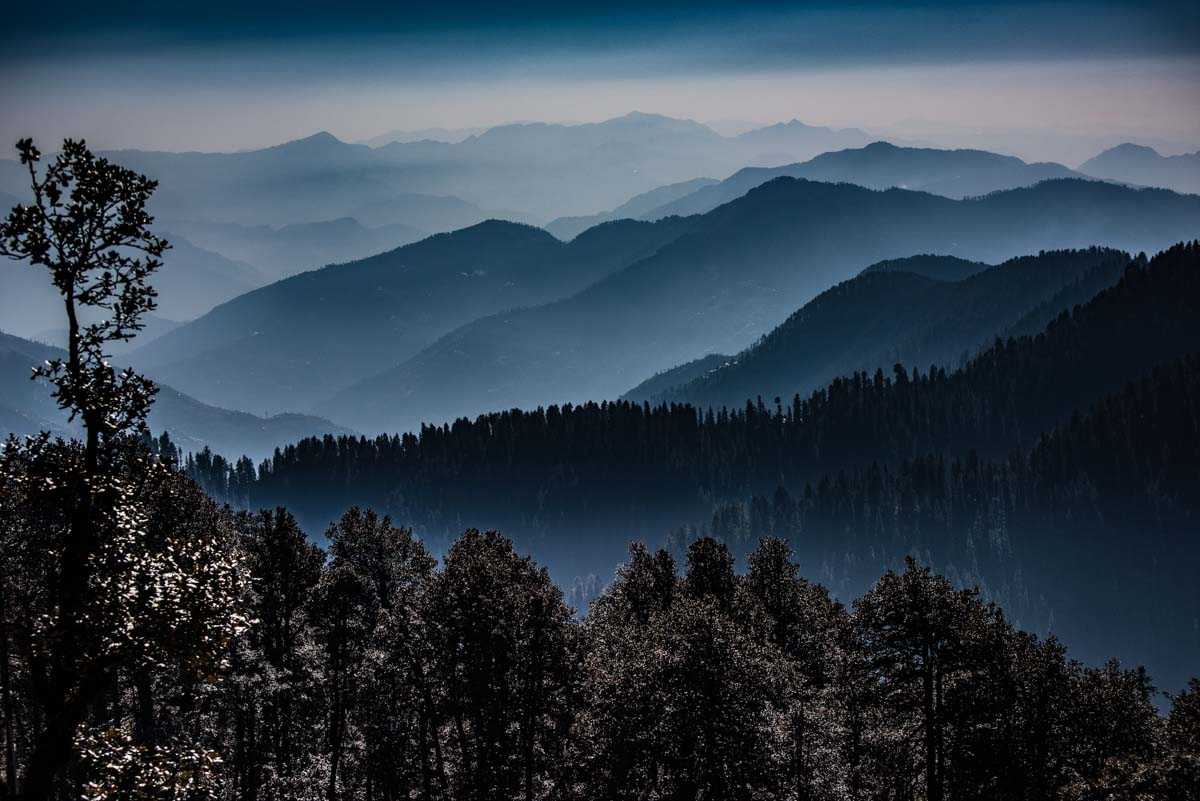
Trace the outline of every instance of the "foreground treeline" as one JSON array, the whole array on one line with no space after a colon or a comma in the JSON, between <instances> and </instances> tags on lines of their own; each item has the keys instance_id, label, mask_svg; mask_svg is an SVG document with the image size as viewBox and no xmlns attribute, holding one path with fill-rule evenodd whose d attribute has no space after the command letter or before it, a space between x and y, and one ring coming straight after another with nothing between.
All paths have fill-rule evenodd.
<instances>
[{"instance_id":1,"label":"foreground treeline","mask_svg":"<svg viewBox=\"0 0 1200 801\"><path fill-rule=\"evenodd\" d=\"M439 562L411 533L370 512L351 509L327 532L327 553L312 544L285 510L232 514L132 442L120 451L138 520L130 537L103 552L93 630L61 664L98 670L104 681L89 691L74 741L78 749L46 796L63 798L396 799L1184 799L1200 790L1200 682L1172 700L1168 715L1158 714L1151 680L1143 670L1073 663L1059 642L1021 632L995 607L914 563L885 575L848 609L801 576L783 540L763 539L738 571L727 547L708 537L691 542L684 561L637 546L584 619L575 618L546 572L499 534L468 531ZM3 729L6 787L17 792L65 699L48 698L51 620L67 587L46 572L51 553L69 539L71 508L49 478L83 454L78 446L45 442L6 449L3 515Z\"/></svg>"}]
</instances>

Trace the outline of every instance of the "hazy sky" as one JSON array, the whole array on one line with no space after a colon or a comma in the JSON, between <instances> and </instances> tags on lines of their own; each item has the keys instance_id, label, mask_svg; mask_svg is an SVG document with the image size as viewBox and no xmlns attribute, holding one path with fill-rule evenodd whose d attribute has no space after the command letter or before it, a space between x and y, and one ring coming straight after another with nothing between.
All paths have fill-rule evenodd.
<instances>
[{"instance_id":1,"label":"hazy sky","mask_svg":"<svg viewBox=\"0 0 1200 801\"><path fill-rule=\"evenodd\" d=\"M807 122L925 135L943 130L963 141L989 142L999 137L1024 155L1057 156L1065 140L1087 143L1129 138L1178 146L1200 146L1200 2L1083 3L660 3L592 2L460 4L220 2L168 9L158 2L57 3L53 21L37 3L7 10L0 41L0 142L31 134L45 140L82 135L100 147L223 150L262 146L326 129L349 141L396 129L491 124L518 119L590 122L636 109L705 120L730 119L770 122L797 117Z\"/></svg>"}]
</instances>

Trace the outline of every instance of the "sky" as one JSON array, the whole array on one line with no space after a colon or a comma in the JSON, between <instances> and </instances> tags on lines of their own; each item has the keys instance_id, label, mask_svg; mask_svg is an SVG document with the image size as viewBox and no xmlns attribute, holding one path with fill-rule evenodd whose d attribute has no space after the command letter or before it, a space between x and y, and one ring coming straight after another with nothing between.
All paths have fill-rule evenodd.
<instances>
[{"instance_id":1,"label":"sky","mask_svg":"<svg viewBox=\"0 0 1200 801\"><path fill-rule=\"evenodd\" d=\"M515 2L502 4L341 2L79 3L57 3L53 20L38 3L7 10L0 47L0 141L30 134L44 141L83 135L94 147L213 151L260 147L326 130L350 142L395 129L492 125L514 120L595 121L637 110L697 119L767 123L790 119L959 143L992 145L1030 157L1086 158L1088 149L1132 138L1171 151L1200 147L1200 2L955 2L743 3Z\"/></svg>"}]
</instances>

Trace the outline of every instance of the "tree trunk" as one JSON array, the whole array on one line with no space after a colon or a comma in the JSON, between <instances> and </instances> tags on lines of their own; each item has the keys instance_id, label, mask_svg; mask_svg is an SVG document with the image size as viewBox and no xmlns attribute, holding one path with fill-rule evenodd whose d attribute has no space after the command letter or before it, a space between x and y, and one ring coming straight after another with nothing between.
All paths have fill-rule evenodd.
<instances>
[{"instance_id":1,"label":"tree trunk","mask_svg":"<svg viewBox=\"0 0 1200 801\"><path fill-rule=\"evenodd\" d=\"M4 792L6 798L14 798L18 792L18 785L16 761L13 693L11 685L10 650L8 624L7 587L0 589L0 622L3 626L2 640L0 638L0 685L2 685L5 747L5 769L6 777Z\"/></svg>"},{"instance_id":2,"label":"tree trunk","mask_svg":"<svg viewBox=\"0 0 1200 801\"><path fill-rule=\"evenodd\" d=\"M931 648L926 644L922 668L923 692L923 711L924 725L926 797L927 801L940 801L940 784L937 776L935 735L934 682Z\"/></svg>"}]
</instances>

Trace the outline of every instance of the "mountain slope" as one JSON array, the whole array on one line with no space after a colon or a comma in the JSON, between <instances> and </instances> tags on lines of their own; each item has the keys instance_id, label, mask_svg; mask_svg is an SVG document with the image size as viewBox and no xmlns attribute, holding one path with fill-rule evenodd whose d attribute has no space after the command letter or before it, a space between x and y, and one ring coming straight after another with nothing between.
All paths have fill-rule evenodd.
<instances>
[{"instance_id":1,"label":"mountain slope","mask_svg":"<svg viewBox=\"0 0 1200 801\"><path fill-rule=\"evenodd\" d=\"M400 223L425 231L444 231L479 222L490 215L464 199L446 196L447 176L453 175L454 165L398 165L367 146L344 143L324 131L313 136L254 151L227 153L182 153L130 150L110 151L99 154L160 181L150 207L155 216L164 220L186 220L274 226L331 220L351 216L370 226ZM27 189L28 179L10 160L0 161L0 190L19 195Z\"/></svg>"},{"instance_id":2,"label":"mountain slope","mask_svg":"<svg viewBox=\"0 0 1200 801\"><path fill-rule=\"evenodd\" d=\"M734 357L722 354L709 354L700 358L689 361L675 367L659 372L622 396L621 400L643 401L675 394L680 389L728 364Z\"/></svg>"},{"instance_id":3,"label":"mountain slope","mask_svg":"<svg viewBox=\"0 0 1200 801\"><path fill-rule=\"evenodd\" d=\"M1129 261L1129 255L1119 251L1089 250L1045 253L1035 256L1017 258L959 281L940 281L900 269L905 260L888 263L886 269L871 269L817 296L754 346L685 384L662 391L643 384L625 395L633 400L656 402L686 402L701 407L737 407L754 398L786 398L807 393L838 376L881 368L888 372L895 363L948 366L1019 322L1031 328L1030 312L1052 301L1063 305L1045 309L1050 319L1074 304L1059 294L1085 276L1100 289L1117 282ZM1043 318L1033 334L1049 321Z\"/></svg>"},{"instance_id":4,"label":"mountain slope","mask_svg":"<svg viewBox=\"0 0 1200 801\"><path fill-rule=\"evenodd\" d=\"M265 458L278 446L305 436L353 433L348 429L311 415L283 414L265 418L203 404L167 386L160 386L148 421L154 432L167 431L184 450L197 450L206 446L219 453L231 455L248 455L255 459ZM0 436L32 434L44 430L62 436L79 433L55 403L46 384L30 380L32 366L46 360L65 356L64 350L29 341L0 332Z\"/></svg>"},{"instance_id":5,"label":"mountain slope","mask_svg":"<svg viewBox=\"0 0 1200 801\"><path fill-rule=\"evenodd\" d=\"M922 254L905 258L885 260L867 267L862 273L879 272L906 272L920 275L940 281L959 281L970 277L990 268L992 265L953 257L930 254Z\"/></svg>"},{"instance_id":6,"label":"mountain slope","mask_svg":"<svg viewBox=\"0 0 1200 801\"><path fill-rule=\"evenodd\" d=\"M919 190L954 198L977 196L996 191L1031 185L1043 180L1080 176L1062 165L1047 163L1028 164L1016 158L978 150L947 150L901 147L884 142L875 142L863 148L824 153L806 162L771 168L750 167L740 170L719 184L701 189L691 195L659 207L644 215L647 220L662 216L703 213L743 195L752 188L778 177L804 178L809 180L851 183L869 188L884 189L894 187Z\"/></svg>"},{"instance_id":7,"label":"mountain slope","mask_svg":"<svg viewBox=\"0 0 1200 801\"><path fill-rule=\"evenodd\" d=\"M253 266L196 246L184 238L170 235L171 249L164 254L163 264L152 280L159 293L157 314L170 320L185 320L201 315L218 304L263 285L267 279ZM32 269L27 264L5 261L0 266L0 322L6 330L26 336L33 336L62 322L62 303L43 268Z\"/></svg>"},{"instance_id":8,"label":"mountain slope","mask_svg":"<svg viewBox=\"0 0 1200 801\"><path fill-rule=\"evenodd\" d=\"M428 236L425 232L403 224L395 224L372 228L363 225L353 218L345 217L340 219L309 223L300 223L274 228L267 226L245 226L232 223L212 223L189 221L160 221L169 236L176 233L205 248L235 259L252 264L264 275L274 280L330 264L357 260L415 242Z\"/></svg>"},{"instance_id":9,"label":"mountain slope","mask_svg":"<svg viewBox=\"0 0 1200 801\"><path fill-rule=\"evenodd\" d=\"M262 507L285 503L316 531L352 503L370 506L436 537L472 525L495 525L577 573L607 570L631 537L656 539L684 524L711 521L713 502L787 487L799 498L808 482L820 482L818 493L837 494L842 470L886 471L917 456L967 460L956 481L970 481L981 458L1004 461L1014 449L1034 447L1043 431L1067 423L1096 400L1150 374L1157 365L1200 352L1200 328L1194 311L1200 300L1200 243L1174 247L1146 264L1136 260L1115 285L1055 320L1037 335L995 343L956 371L903 369L878 375L857 373L776 409L755 405L704 415L687 406L618 402L498 412L446 426L428 426L414 436L311 440L283 449L260 474L251 502ZM884 510L834 527L829 534L861 554L920 542L920 531L899 532L900 541L875 539L876 531L898 510ZM1069 450L1059 453L1074 477L1060 485L1066 497L1094 516L1098 499L1086 475L1091 461ZM957 517L939 505L926 511L984 547L1004 548L1006 542L990 540L1000 521L988 515ZM1122 488L1132 495L1188 498L1156 470L1128 462L1123 469L1143 472L1145 483ZM1195 452L1155 447L1144 455L1176 464L1193 484ZM1144 416L1152 425L1186 425L1188 441L1196 442L1195 417L1174 420L1147 406ZM1102 439L1089 445L1110 460L1130 443ZM741 533L751 540L770 531L755 525ZM1099 426L1106 436L1117 437L1120 428ZM920 487L924 473L906 477ZM1067 475L1056 468L1048 478Z\"/></svg>"},{"instance_id":10,"label":"mountain slope","mask_svg":"<svg viewBox=\"0 0 1200 801\"><path fill-rule=\"evenodd\" d=\"M1101 153L1079 166L1080 172L1097 177L1140 185L1162 187L1185 193L1200 193L1200 152L1164 157L1152 148L1128 143L1124 143Z\"/></svg>"},{"instance_id":11,"label":"mountain slope","mask_svg":"<svg viewBox=\"0 0 1200 801\"><path fill-rule=\"evenodd\" d=\"M620 219L637 219L658 207L689 195L698 190L718 183L715 178L699 178L657 188L636 196L611 211L587 216L557 218L546 225L545 229L564 241L568 241L589 228L604 222Z\"/></svg>"},{"instance_id":12,"label":"mountain slope","mask_svg":"<svg viewBox=\"0 0 1200 801\"><path fill-rule=\"evenodd\" d=\"M301 274L238 298L135 352L129 359L163 381L215 405L252 411L304 408L352 382L402 361L461 324L506 309L548 302L566 296L653 252L685 231L691 223L676 219L650 223L626 220L599 226L565 245L538 228L494 221L428 239L372 258Z\"/></svg>"},{"instance_id":13,"label":"mountain slope","mask_svg":"<svg viewBox=\"0 0 1200 801\"><path fill-rule=\"evenodd\" d=\"M825 152L868 145L873 140L870 135L858 129L834 129L826 127L807 125L799 120L793 120L748 131L737 136L736 141L747 153L746 164L769 165L807 160Z\"/></svg>"},{"instance_id":14,"label":"mountain slope","mask_svg":"<svg viewBox=\"0 0 1200 801\"><path fill-rule=\"evenodd\" d=\"M722 137L700 123L651 114L633 113L600 122L568 125L539 123L503 125L454 141L396 141L377 148L342 142L326 132L268 148L238 153L175 153L126 150L104 153L117 162L161 181L150 210L159 218L274 226L353 217L369 227L399 223L432 233L458 229L490 217L540 223L557 217L589 215L617 206L636 194L703 175L726 175L756 160L765 142ZM28 180L12 160L0 162L0 191L17 193ZM804 144L798 152L792 145L812 138L794 126L781 136L793 160L811 155ZM830 146L846 147L861 143L851 134L828 132ZM763 133L775 145L780 135Z\"/></svg>"},{"instance_id":15,"label":"mountain slope","mask_svg":"<svg viewBox=\"0 0 1200 801\"><path fill-rule=\"evenodd\" d=\"M403 428L498 408L615 397L646 378L705 353L735 353L753 342L822 290L883 259L924 252L947 252L972 260L995 261L1048 248L1086 247L1099 242L1136 253L1195 235L1200 228L1200 198L1079 180L1053 181L963 202L899 189L880 192L852 186L780 178L695 220L693 231L641 261L565 301L493 316L455 330L405 363L343 391L317 410L366 431Z\"/></svg>"}]
</instances>

